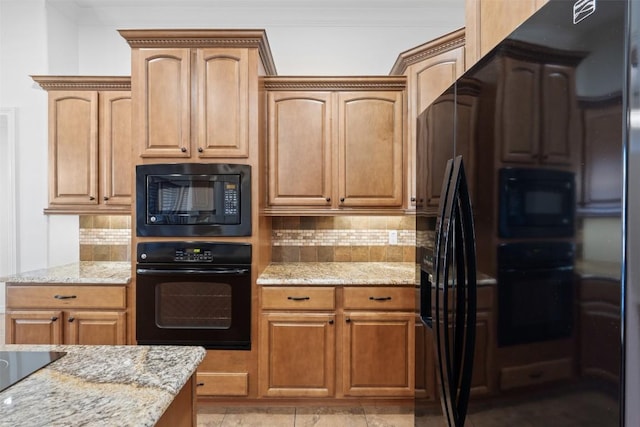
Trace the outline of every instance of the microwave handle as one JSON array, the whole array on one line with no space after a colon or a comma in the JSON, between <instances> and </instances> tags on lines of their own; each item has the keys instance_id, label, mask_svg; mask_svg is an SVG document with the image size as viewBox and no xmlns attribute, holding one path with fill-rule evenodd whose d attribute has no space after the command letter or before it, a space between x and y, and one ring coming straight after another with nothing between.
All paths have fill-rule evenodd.
<instances>
[{"instance_id":1,"label":"microwave handle","mask_svg":"<svg viewBox=\"0 0 640 427\"><path fill-rule=\"evenodd\" d=\"M178 274L201 275L244 275L249 273L249 268L227 268L205 269L153 269L137 268L136 273L140 275L173 275Z\"/></svg>"}]
</instances>

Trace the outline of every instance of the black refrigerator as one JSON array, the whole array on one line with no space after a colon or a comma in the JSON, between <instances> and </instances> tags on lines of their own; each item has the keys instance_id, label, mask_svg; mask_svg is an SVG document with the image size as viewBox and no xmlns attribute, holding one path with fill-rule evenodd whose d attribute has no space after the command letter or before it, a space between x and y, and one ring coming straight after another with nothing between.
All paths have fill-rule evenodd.
<instances>
[{"instance_id":1,"label":"black refrigerator","mask_svg":"<svg viewBox=\"0 0 640 427\"><path fill-rule=\"evenodd\" d=\"M417 207L416 212L416 265L419 278L419 319L417 328L415 426L640 426L639 406L631 396L638 396L640 356L638 302L640 237L637 224L640 213L639 140L637 133L640 90L637 74L640 2L619 0L551 0L464 74L417 117L416 154Z\"/></svg>"}]
</instances>

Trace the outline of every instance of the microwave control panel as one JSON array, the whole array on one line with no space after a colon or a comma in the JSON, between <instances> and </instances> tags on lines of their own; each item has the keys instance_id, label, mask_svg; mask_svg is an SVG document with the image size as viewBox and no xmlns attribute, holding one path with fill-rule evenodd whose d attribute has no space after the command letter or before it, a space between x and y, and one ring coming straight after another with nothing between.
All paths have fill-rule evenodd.
<instances>
[{"instance_id":1,"label":"microwave control panel","mask_svg":"<svg viewBox=\"0 0 640 427\"><path fill-rule=\"evenodd\" d=\"M238 185L234 183L225 183L224 190L224 215L238 215L239 192Z\"/></svg>"}]
</instances>

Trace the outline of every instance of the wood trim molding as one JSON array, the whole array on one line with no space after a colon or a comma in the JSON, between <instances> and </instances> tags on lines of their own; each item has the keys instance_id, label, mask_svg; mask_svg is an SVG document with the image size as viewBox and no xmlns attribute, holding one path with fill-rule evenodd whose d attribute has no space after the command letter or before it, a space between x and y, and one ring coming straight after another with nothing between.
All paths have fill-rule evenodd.
<instances>
[{"instance_id":1,"label":"wood trim molding","mask_svg":"<svg viewBox=\"0 0 640 427\"><path fill-rule=\"evenodd\" d=\"M462 28L403 52L399 54L398 58L390 71L390 75L400 75L404 74L408 66L416 63L428 58L439 55L439 54L465 45L465 28Z\"/></svg>"},{"instance_id":2,"label":"wood trim molding","mask_svg":"<svg viewBox=\"0 0 640 427\"><path fill-rule=\"evenodd\" d=\"M147 30L143 29L139 30L117 30L132 48L167 48L172 47L187 48L210 47L257 48L261 59L266 71L267 75L277 75L276 67L273 58L265 30L223 29L185 29L159 30L155 29Z\"/></svg>"},{"instance_id":3,"label":"wood trim molding","mask_svg":"<svg viewBox=\"0 0 640 427\"><path fill-rule=\"evenodd\" d=\"M120 90L127 91L131 90L131 76L56 76L32 75L31 78L47 91L54 90Z\"/></svg>"},{"instance_id":4,"label":"wood trim molding","mask_svg":"<svg viewBox=\"0 0 640 427\"><path fill-rule=\"evenodd\" d=\"M340 77L336 76L330 77L292 76L279 76L275 77L266 77L262 79L265 90L321 90L325 91L332 90L349 90L353 91L364 90L400 90L406 88L406 76L379 76L375 77L359 76Z\"/></svg>"}]
</instances>

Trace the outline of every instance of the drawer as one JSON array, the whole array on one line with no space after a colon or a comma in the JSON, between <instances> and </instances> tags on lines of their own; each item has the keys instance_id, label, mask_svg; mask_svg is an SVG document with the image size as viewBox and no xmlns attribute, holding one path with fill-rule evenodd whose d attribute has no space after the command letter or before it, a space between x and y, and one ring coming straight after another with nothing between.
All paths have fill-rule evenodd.
<instances>
[{"instance_id":1,"label":"drawer","mask_svg":"<svg viewBox=\"0 0 640 427\"><path fill-rule=\"evenodd\" d=\"M121 286L12 286L7 286L6 295L6 303L8 308L50 308L83 308L106 309L126 309L126 288Z\"/></svg>"},{"instance_id":2,"label":"drawer","mask_svg":"<svg viewBox=\"0 0 640 427\"><path fill-rule=\"evenodd\" d=\"M344 287L344 309L351 309L378 310L406 310L413 311L415 308L415 287L357 287Z\"/></svg>"},{"instance_id":3,"label":"drawer","mask_svg":"<svg viewBox=\"0 0 640 427\"><path fill-rule=\"evenodd\" d=\"M501 369L500 380L500 386L501 390L505 390L520 387L571 378L573 370L573 364L570 358L539 362L515 367L508 367Z\"/></svg>"},{"instance_id":4,"label":"drawer","mask_svg":"<svg viewBox=\"0 0 640 427\"><path fill-rule=\"evenodd\" d=\"M308 310L335 310L335 288L331 287L320 287L296 286L282 287L278 286L276 287L262 287L262 310L280 309L295 310L295 309Z\"/></svg>"},{"instance_id":5,"label":"drawer","mask_svg":"<svg viewBox=\"0 0 640 427\"><path fill-rule=\"evenodd\" d=\"M197 395L208 396L248 396L248 373L203 373L197 372L197 386L196 391Z\"/></svg>"}]
</instances>

